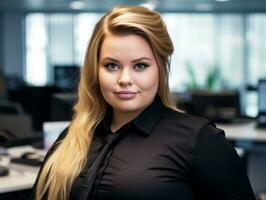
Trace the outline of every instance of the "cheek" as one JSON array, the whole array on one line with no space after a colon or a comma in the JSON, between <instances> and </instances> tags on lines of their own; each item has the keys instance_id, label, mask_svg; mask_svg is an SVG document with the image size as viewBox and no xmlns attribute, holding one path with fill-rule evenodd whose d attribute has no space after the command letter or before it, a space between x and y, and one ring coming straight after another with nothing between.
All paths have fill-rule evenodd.
<instances>
[{"instance_id":1,"label":"cheek","mask_svg":"<svg viewBox=\"0 0 266 200\"><path fill-rule=\"evenodd\" d=\"M159 73L157 71L154 71L150 72L146 72L148 73L144 76L138 76L137 78L138 82L137 80L139 87L140 87L144 90L156 90L157 92L159 81Z\"/></svg>"},{"instance_id":2,"label":"cheek","mask_svg":"<svg viewBox=\"0 0 266 200\"><path fill-rule=\"evenodd\" d=\"M102 69L101 68L100 66L99 73L99 84L102 91L103 92L105 90L109 90L111 88L113 80L108 73L104 72L106 71Z\"/></svg>"},{"instance_id":3,"label":"cheek","mask_svg":"<svg viewBox=\"0 0 266 200\"><path fill-rule=\"evenodd\" d=\"M107 83L108 81L106 77L104 72L101 70L99 70L99 83L101 91L103 95L104 96L106 95L104 95L106 92L107 89L108 91L108 86L107 88L108 84Z\"/></svg>"}]
</instances>

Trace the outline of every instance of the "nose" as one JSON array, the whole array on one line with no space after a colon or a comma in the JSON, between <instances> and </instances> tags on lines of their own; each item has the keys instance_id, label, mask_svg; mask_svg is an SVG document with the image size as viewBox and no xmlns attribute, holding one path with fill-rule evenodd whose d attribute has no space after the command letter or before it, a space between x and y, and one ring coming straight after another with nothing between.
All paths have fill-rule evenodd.
<instances>
[{"instance_id":1,"label":"nose","mask_svg":"<svg viewBox=\"0 0 266 200\"><path fill-rule=\"evenodd\" d=\"M132 81L129 69L125 68L123 69L122 70L118 79L118 84L121 86L125 86L132 85Z\"/></svg>"}]
</instances>

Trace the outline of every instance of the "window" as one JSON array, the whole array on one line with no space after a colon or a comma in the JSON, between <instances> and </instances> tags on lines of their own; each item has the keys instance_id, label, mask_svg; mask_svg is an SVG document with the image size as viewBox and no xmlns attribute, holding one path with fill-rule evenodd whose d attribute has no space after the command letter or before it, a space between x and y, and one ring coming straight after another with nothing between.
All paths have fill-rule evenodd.
<instances>
[{"instance_id":1,"label":"window","mask_svg":"<svg viewBox=\"0 0 266 200\"><path fill-rule=\"evenodd\" d=\"M257 85L258 80L261 78L266 78L266 24L266 14L253 14L248 17L247 24L248 30L247 28L248 50L248 83L252 85Z\"/></svg>"},{"instance_id":2,"label":"window","mask_svg":"<svg viewBox=\"0 0 266 200\"><path fill-rule=\"evenodd\" d=\"M169 32L173 41L175 50L172 59L172 65L170 83L171 90L186 90L188 87L192 79L196 79L197 87L202 88L211 87L207 85L207 78L215 68L218 70L216 76L217 82L213 89L226 88L236 88L243 84L242 62L243 54L243 49L241 34L243 24L241 16L237 15L233 15L193 14L164 14L163 16ZM196 77L190 77L192 76L188 69L190 65ZM234 74L238 74L238 76L233 76Z\"/></svg>"},{"instance_id":3,"label":"window","mask_svg":"<svg viewBox=\"0 0 266 200\"><path fill-rule=\"evenodd\" d=\"M259 78L266 78L266 14L223 14L163 13L162 15L174 44L175 51L171 59L171 71L169 83L171 91L183 91L189 88L234 89L241 89L245 110L248 115L255 116L257 113L257 103L256 94L250 94L245 91L246 84L256 85ZM89 13L73 14L63 13L59 14L55 13L50 14L34 13L26 15L26 82L33 85L44 85L53 83L53 69L55 65L75 65L82 66L85 52L90 36L96 23L102 15L102 13ZM211 75L215 81L210 84L208 79Z\"/></svg>"},{"instance_id":4,"label":"window","mask_svg":"<svg viewBox=\"0 0 266 200\"><path fill-rule=\"evenodd\" d=\"M28 15L26 19L26 80L29 84L36 85L43 85L47 83L47 41L47 34L45 24L45 16L42 14L31 14L33 15Z\"/></svg>"},{"instance_id":5,"label":"window","mask_svg":"<svg viewBox=\"0 0 266 200\"><path fill-rule=\"evenodd\" d=\"M247 19L247 30L246 34L247 40L247 66L248 66L247 70L247 74L246 76L248 85L256 86L259 79L266 79L266 45L265 47L266 41L266 14L250 14ZM250 91L246 93L247 108L247 112L252 116L256 116L258 112L258 97L256 91Z\"/></svg>"},{"instance_id":6,"label":"window","mask_svg":"<svg viewBox=\"0 0 266 200\"><path fill-rule=\"evenodd\" d=\"M57 65L66 65L70 66L76 65L81 66L83 61L84 53L94 26L101 16L101 14L90 13L78 14L40 14L34 13L26 15L26 82L33 85L44 85L53 83L53 68Z\"/></svg>"}]
</instances>

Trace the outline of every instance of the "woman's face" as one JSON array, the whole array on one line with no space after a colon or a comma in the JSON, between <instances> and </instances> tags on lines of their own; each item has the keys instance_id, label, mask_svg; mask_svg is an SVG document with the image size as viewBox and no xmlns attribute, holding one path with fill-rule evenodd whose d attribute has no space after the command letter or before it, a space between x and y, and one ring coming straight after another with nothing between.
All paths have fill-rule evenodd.
<instances>
[{"instance_id":1,"label":"woman's face","mask_svg":"<svg viewBox=\"0 0 266 200\"><path fill-rule=\"evenodd\" d=\"M147 41L143 37L132 34L126 35L108 35L104 41L100 53L100 57L98 69L99 71L99 83L102 94L107 103L113 106L114 112L123 113L138 113L145 109L153 100L158 90L159 78L159 69L151 49Z\"/></svg>"}]
</instances>

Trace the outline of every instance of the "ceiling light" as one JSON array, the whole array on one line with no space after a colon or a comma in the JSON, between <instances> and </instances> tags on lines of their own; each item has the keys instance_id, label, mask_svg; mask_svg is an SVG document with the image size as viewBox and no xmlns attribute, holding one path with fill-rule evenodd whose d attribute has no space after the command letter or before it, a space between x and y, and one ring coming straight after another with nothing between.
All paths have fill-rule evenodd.
<instances>
[{"instance_id":1,"label":"ceiling light","mask_svg":"<svg viewBox=\"0 0 266 200\"><path fill-rule=\"evenodd\" d=\"M199 11L211 11L213 8L214 7L210 4L204 3L200 3L202 4L197 4L195 5L195 9Z\"/></svg>"},{"instance_id":2,"label":"ceiling light","mask_svg":"<svg viewBox=\"0 0 266 200\"><path fill-rule=\"evenodd\" d=\"M218 2L227 2L231 0L229 0L215 0Z\"/></svg>"},{"instance_id":3,"label":"ceiling light","mask_svg":"<svg viewBox=\"0 0 266 200\"><path fill-rule=\"evenodd\" d=\"M146 2L141 4L141 6L145 7L151 10L155 10L156 8L157 6L158 8L159 2L158 0L150 0L146 1Z\"/></svg>"},{"instance_id":4,"label":"ceiling light","mask_svg":"<svg viewBox=\"0 0 266 200\"><path fill-rule=\"evenodd\" d=\"M145 7L151 10L154 10L156 7L156 5L152 3L144 3L140 5L144 7Z\"/></svg>"},{"instance_id":5,"label":"ceiling light","mask_svg":"<svg viewBox=\"0 0 266 200\"><path fill-rule=\"evenodd\" d=\"M74 1L70 3L70 7L71 9L75 9L75 10L84 8L85 5L84 2L78 1Z\"/></svg>"}]
</instances>

